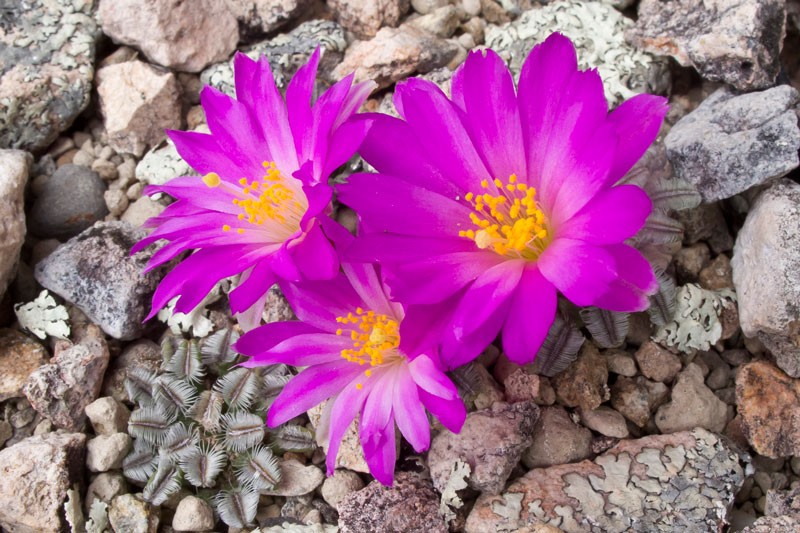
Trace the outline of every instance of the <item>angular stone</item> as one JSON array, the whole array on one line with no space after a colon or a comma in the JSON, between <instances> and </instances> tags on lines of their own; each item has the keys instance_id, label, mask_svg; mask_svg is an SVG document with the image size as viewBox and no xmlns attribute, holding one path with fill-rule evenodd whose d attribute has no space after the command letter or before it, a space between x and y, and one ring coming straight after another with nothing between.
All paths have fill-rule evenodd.
<instances>
[{"instance_id":1,"label":"angular stone","mask_svg":"<svg viewBox=\"0 0 800 533\"><path fill-rule=\"evenodd\" d=\"M530 447L523 452L522 461L529 468L537 468L579 461L588 457L592 454L591 444L592 436L591 431L574 423L564 408L553 405L553 407L543 407L538 421L533 430L533 440Z\"/></svg>"},{"instance_id":2,"label":"angular stone","mask_svg":"<svg viewBox=\"0 0 800 533\"><path fill-rule=\"evenodd\" d=\"M678 177L695 184L705 203L727 198L786 174L799 165L800 132L796 111L800 97L797 90L786 84L763 91L739 95L727 88L720 88L701 103L698 107L675 124L665 138L668 157Z\"/></svg>"},{"instance_id":3,"label":"angular stone","mask_svg":"<svg viewBox=\"0 0 800 533\"><path fill-rule=\"evenodd\" d=\"M102 220L109 212L104 199L106 185L96 172L85 166L67 164L60 167L44 181L44 187L32 205L29 224L32 233L44 238L69 239L90 227L96 222Z\"/></svg>"},{"instance_id":4,"label":"angular stone","mask_svg":"<svg viewBox=\"0 0 800 533\"><path fill-rule=\"evenodd\" d=\"M581 349L577 359L566 369L554 377L553 383L559 402L569 407L580 407L586 410L596 409L600 404L609 399L610 395L607 384L608 378L608 371L606 365L606 359L600 355L598 350L594 344L586 342Z\"/></svg>"},{"instance_id":5,"label":"angular stone","mask_svg":"<svg viewBox=\"0 0 800 533\"><path fill-rule=\"evenodd\" d=\"M611 404L613 408L621 413L629 420L639 427L644 427L650 419L651 413L668 397L668 389L664 384L648 380L641 376L635 378L619 377L612 387L611 394Z\"/></svg>"},{"instance_id":6,"label":"angular stone","mask_svg":"<svg viewBox=\"0 0 800 533\"><path fill-rule=\"evenodd\" d=\"M742 424L742 432L755 451L761 455L774 458L800 455L800 428L797 423L800 418L800 380L791 378L777 368L765 361L756 361L742 366L736 376L736 400L737 408Z\"/></svg>"},{"instance_id":7,"label":"angular stone","mask_svg":"<svg viewBox=\"0 0 800 533\"><path fill-rule=\"evenodd\" d=\"M515 368L513 372L504 379L503 384L505 388L505 398L509 403L522 402L530 400L539 405L553 404L555 394L550 385L546 377L529 373L523 368ZM548 389L553 398L546 398Z\"/></svg>"},{"instance_id":8,"label":"angular stone","mask_svg":"<svg viewBox=\"0 0 800 533\"><path fill-rule=\"evenodd\" d=\"M244 38L254 35L270 33L282 27L295 18L303 14L310 6L312 0L226 0L227 5L238 21L240 34Z\"/></svg>"},{"instance_id":9,"label":"angular stone","mask_svg":"<svg viewBox=\"0 0 800 533\"><path fill-rule=\"evenodd\" d=\"M213 510L207 502L194 496L187 496L182 499L178 505L172 522L172 526L175 531L188 531L193 532L213 530L215 523Z\"/></svg>"},{"instance_id":10,"label":"angular stone","mask_svg":"<svg viewBox=\"0 0 800 533\"><path fill-rule=\"evenodd\" d=\"M306 466L294 459L289 459L280 462L281 480L274 489L266 491L261 491L261 494L288 497L302 496L312 492L323 483L325 477L322 471L318 467L311 465Z\"/></svg>"},{"instance_id":11,"label":"angular stone","mask_svg":"<svg viewBox=\"0 0 800 533\"><path fill-rule=\"evenodd\" d=\"M800 377L800 279L800 249L797 245L800 240L800 185L785 178L761 194L750 211L738 235L731 264L733 271L733 280L738 297L741 328L746 336L755 337L771 351L779 367L792 377Z\"/></svg>"},{"instance_id":12,"label":"angular stone","mask_svg":"<svg viewBox=\"0 0 800 533\"><path fill-rule=\"evenodd\" d=\"M654 421L662 433L672 433L701 427L720 434L727 424L727 406L705 385L702 371L696 363L691 363L679 374L671 394L671 401L658 409Z\"/></svg>"},{"instance_id":13,"label":"angular stone","mask_svg":"<svg viewBox=\"0 0 800 533\"><path fill-rule=\"evenodd\" d=\"M439 8L428 14L416 18L410 21L409 24L427 32L442 38L447 38L452 36L458 27L460 22L459 10L455 6L447 5Z\"/></svg>"},{"instance_id":14,"label":"angular stone","mask_svg":"<svg viewBox=\"0 0 800 533\"><path fill-rule=\"evenodd\" d=\"M63 505L70 489L83 478L84 449L86 437L79 433L48 433L44 435L30 437L0 451L0 526L9 531L28 533L43 531L63 531L67 526L63 519Z\"/></svg>"},{"instance_id":15,"label":"angular stone","mask_svg":"<svg viewBox=\"0 0 800 533\"><path fill-rule=\"evenodd\" d=\"M87 512L90 510L93 503L98 500L108 504L117 496L128 492L126 483L122 474L118 473L101 473L91 482L87 488L84 507Z\"/></svg>"},{"instance_id":16,"label":"angular stone","mask_svg":"<svg viewBox=\"0 0 800 533\"><path fill-rule=\"evenodd\" d=\"M238 39L237 19L224 2L209 0L194 0L190 2L178 0L100 0L98 13L104 33L117 42L139 48L149 60L171 69L189 72L198 72L210 64L226 59L235 49Z\"/></svg>"},{"instance_id":17,"label":"angular stone","mask_svg":"<svg viewBox=\"0 0 800 533\"><path fill-rule=\"evenodd\" d=\"M24 192L33 158L26 152L15 150L0 150L0 218L3 222L0 226L0 300L16 274L17 265L26 233L26 221L24 207Z\"/></svg>"},{"instance_id":18,"label":"angular stone","mask_svg":"<svg viewBox=\"0 0 800 533\"><path fill-rule=\"evenodd\" d=\"M762 488L762 491L766 492L765 515L777 517L785 515L790 515L800 519L800 488L789 490L766 489ZM764 472L756 472L758 474Z\"/></svg>"},{"instance_id":19,"label":"angular stone","mask_svg":"<svg viewBox=\"0 0 800 533\"><path fill-rule=\"evenodd\" d=\"M500 496L481 495L466 521L466 533L482 533L492 531L522 531L542 523L557 527L568 533L580 533L588 530L615 533L634 531L720 531L726 523L726 513L744 479L744 473L736 453L717 436L701 428L692 431L623 441L592 461L532 470L510 485Z\"/></svg>"},{"instance_id":20,"label":"angular stone","mask_svg":"<svg viewBox=\"0 0 800 533\"><path fill-rule=\"evenodd\" d=\"M588 2L568 0L548 4L524 12L517 20L499 26L487 25L485 46L494 50L507 61L516 79L525 59L533 46L542 42L554 31L561 32L572 40L576 46L578 61L582 68L597 68L604 83L606 99L613 106L639 93L661 93L668 88L670 80L666 62L648 53L640 51L626 42L623 35L626 28L632 26L633 22L612 7L599 2ZM486 5L484 1L483 17L488 19Z\"/></svg>"},{"instance_id":21,"label":"angular stone","mask_svg":"<svg viewBox=\"0 0 800 533\"><path fill-rule=\"evenodd\" d=\"M700 285L704 288L710 290L733 289L732 270L730 259L725 254L720 254L707 266L700 272L699 279Z\"/></svg>"},{"instance_id":22,"label":"angular stone","mask_svg":"<svg viewBox=\"0 0 800 533\"><path fill-rule=\"evenodd\" d=\"M341 469L337 469L332 476L327 477L323 483L320 491L323 498L331 507L336 508L341 501L348 495L364 488L364 483L356 473L348 470Z\"/></svg>"},{"instance_id":23,"label":"angular stone","mask_svg":"<svg viewBox=\"0 0 800 533\"><path fill-rule=\"evenodd\" d=\"M510 404L496 403L491 408L469 413L460 432L456 434L444 429L433 438L428 456L428 464L434 485L440 492L444 491L456 462L460 461L470 465L470 475L467 481L470 487L481 492L498 493L504 486L513 468L518 464L523 451L532 444L532 433L540 411L532 401ZM492 435L492 439L487 439L487 435Z\"/></svg>"},{"instance_id":24,"label":"angular stone","mask_svg":"<svg viewBox=\"0 0 800 533\"><path fill-rule=\"evenodd\" d=\"M165 138L164 129L179 129L181 125L181 111L180 92L176 77L171 72L163 72L142 61L128 61L101 68L97 74L97 88L100 101L100 111L103 116L109 144L118 152L126 152L141 156L148 147L156 145Z\"/></svg>"},{"instance_id":25,"label":"angular stone","mask_svg":"<svg viewBox=\"0 0 800 533\"><path fill-rule=\"evenodd\" d=\"M126 494L115 497L112 501L109 507L108 512L109 523L114 531L124 531L127 533L157 533L160 520L158 507L152 505L141 500L132 494Z\"/></svg>"},{"instance_id":26,"label":"angular stone","mask_svg":"<svg viewBox=\"0 0 800 533\"><path fill-rule=\"evenodd\" d=\"M352 32L360 39L368 39L374 37L380 28L385 26L396 27L411 5L409 0L329 0L328 5L333 12L336 19L343 27Z\"/></svg>"},{"instance_id":27,"label":"angular stone","mask_svg":"<svg viewBox=\"0 0 800 533\"><path fill-rule=\"evenodd\" d=\"M785 33L785 0L675 0L667 2L659 0L642 0L638 9L638 17L635 27L626 32L626 37L636 46L654 54L671 56L683 66L694 66L705 79L726 82L743 91L766 88L772 86L780 69L780 52Z\"/></svg>"},{"instance_id":28,"label":"angular stone","mask_svg":"<svg viewBox=\"0 0 800 533\"><path fill-rule=\"evenodd\" d=\"M681 369L681 360L675 355L654 342L648 341L639 348L635 353L635 357L642 374L649 379L659 382L671 382Z\"/></svg>"},{"instance_id":29,"label":"angular stone","mask_svg":"<svg viewBox=\"0 0 800 533\"><path fill-rule=\"evenodd\" d=\"M23 396L23 387L28 377L42 365L46 364L50 356L42 345L16 330L0 329L0 402L10 399Z\"/></svg>"},{"instance_id":30,"label":"angular stone","mask_svg":"<svg viewBox=\"0 0 800 533\"><path fill-rule=\"evenodd\" d=\"M741 530L741 533L765 533L788 532L793 532L800 531L800 518L788 516L774 517L762 516L756 520L753 524Z\"/></svg>"},{"instance_id":31,"label":"angular stone","mask_svg":"<svg viewBox=\"0 0 800 533\"><path fill-rule=\"evenodd\" d=\"M86 406L85 412L91 423L97 435L110 435L126 431L130 413L127 407L118 401L111 397L101 397Z\"/></svg>"},{"instance_id":32,"label":"angular stone","mask_svg":"<svg viewBox=\"0 0 800 533\"><path fill-rule=\"evenodd\" d=\"M340 533L359 533L393 531L412 533L447 533L448 529L444 521L439 515L439 498L429 481L416 474L404 472L398 472L392 486L387 488L375 480L365 488L350 494L338 505Z\"/></svg>"},{"instance_id":33,"label":"angular stone","mask_svg":"<svg viewBox=\"0 0 800 533\"><path fill-rule=\"evenodd\" d=\"M12 1L3 3L2 28L0 32L0 128L0 148L18 148L30 151L41 151L56 139L89 104L94 73L95 41L99 33L93 15L93 3L68 0L33 0L24 2Z\"/></svg>"},{"instance_id":34,"label":"angular stone","mask_svg":"<svg viewBox=\"0 0 800 533\"><path fill-rule=\"evenodd\" d=\"M145 230L133 227L123 222L101 222L65 243L36 265L35 276L38 282L76 306L113 338L128 340L139 337L146 330L142 323L150 308L150 299L166 267L162 267L145 275L141 273L156 247L152 246L132 256L129 249L148 234Z\"/></svg>"},{"instance_id":35,"label":"angular stone","mask_svg":"<svg viewBox=\"0 0 800 533\"><path fill-rule=\"evenodd\" d=\"M75 332L76 345L65 341L57 345L55 353L49 364L43 365L29 376L23 390L34 409L50 420L58 427L72 431L81 430L86 419L85 407L98 397L104 373L107 367L109 359L108 347L101 331L95 325L88 325L85 332Z\"/></svg>"},{"instance_id":36,"label":"angular stone","mask_svg":"<svg viewBox=\"0 0 800 533\"><path fill-rule=\"evenodd\" d=\"M347 50L343 61L332 71L333 79L341 79L354 72L356 82L374 80L380 88L384 88L415 73L424 73L445 65L453 58L457 51L457 45L439 38L407 24L397 28L382 27L372 39L353 43Z\"/></svg>"}]
</instances>

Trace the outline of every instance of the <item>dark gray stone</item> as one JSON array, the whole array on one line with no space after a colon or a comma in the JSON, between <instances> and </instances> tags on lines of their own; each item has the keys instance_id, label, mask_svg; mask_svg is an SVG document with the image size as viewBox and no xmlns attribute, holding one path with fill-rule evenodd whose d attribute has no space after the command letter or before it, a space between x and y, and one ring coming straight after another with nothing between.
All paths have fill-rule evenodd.
<instances>
[{"instance_id":1,"label":"dark gray stone","mask_svg":"<svg viewBox=\"0 0 800 533\"><path fill-rule=\"evenodd\" d=\"M782 176L800 165L798 150L800 146L800 131L796 112L800 95L797 90L789 86L780 86L760 92L738 95L728 88L721 88L706 99L698 108L675 124L665 139L668 157L678 177L694 184L706 203L731 197L752 187Z\"/></svg>"},{"instance_id":2,"label":"dark gray stone","mask_svg":"<svg viewBox=\"0 0 800 533\"><path fill-rule=\"evenodd\" d=\"M55 173L45 181L44 189L33 204L30 215L30 231L43 238L56 238L62 240L75 236L106 216L108 211L103 195L106 189L106 185L97 173L84 166L68 164L57 169Z\"/></svg>"}]
</instances>

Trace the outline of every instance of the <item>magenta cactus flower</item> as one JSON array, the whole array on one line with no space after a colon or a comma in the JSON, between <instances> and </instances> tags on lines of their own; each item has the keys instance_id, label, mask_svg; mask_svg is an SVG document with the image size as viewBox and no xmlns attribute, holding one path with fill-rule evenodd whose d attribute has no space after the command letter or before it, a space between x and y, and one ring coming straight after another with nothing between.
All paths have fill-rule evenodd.
<instances>
[{"instance_id":1,"label":"magenta cactus flower","mask_svg":"<svg viewBox=\"0 0 800 533\"><path fill-rule=\"evenodd\" d=\"M442 313L451 312L450 326L442 339L442 358L450 368L471 360L501 333L503 348L510 360L522 364L533 360L553 321L559 293L578 306L595 306L616 311L644 310L657 285L651 266L637 250L624 243L641 228L652 208L646 192L633 185L616 185L655 139L667 109L665 98L638 94L609 113L600 76L595 70L579 71L573 45L566 37L555 33L531 51L522 69L517 88L507 67L494 51L472 52L453 77L451 100L434 83L414 78L397 87L394 98L401 119L377 115L360 151L379 174L357 174L339 188L340 200L360 214L362 234L349 251L353 259L382 262L394 298L407 304L438 305Z\"/></svg>"},{"instance_id":2,"label":"magenta cactus flower","mask_svg":"<svg viewBox=\"0 0 800 533\"><path fill-rule=\"evenodd\" d=\"M236 99L206 86L200 96L211 133L168 131L180 155L203 177L178 177L161 186L147 187L146 194L165 193L178 200L145 224L155 230L135 246L134 252L162 238L169 242L152 257L147 269L154 268L189 250L195 250L166 276L154 294L151 316L178 295L177 312L190 312L222 278L240 275L238 286L230 294L230 307L246 328L259 322L268 288L278 280L331 279L339 272L339 258L328 238L340 228L329 218L332 190L326 181L331 172L351 157L363 139L369 124L363 120L350 120L376 84L369 82L354 84L352 75L338 82L313 102L312 97L320 54L319 48L288 84L284 100L277 88L266 57L256 62L241 53L234 58Z\"/></svg>"},{"instance_id":3,"label":"magenta cactus flower","mask_svg":"<svg viewBox=\"0 0 800 533\"><path fill-rule=\"evenodd\" d=\"M376 266L355 265L344 263L342 274L330 281L307 281L281 286L300 321L267 324L245 334L236 344L236 350L251 357L243 366L250 367L280 363L307 368L289 382L270 407L267 423L272 427L282 424L329 399L316 433L328 442L327 461L328 476L333 473L340 443L348 427L359 415L359 433L365 459L374 477L387 486L392 483L396 458L395 426L417 452L425 451L430 445L430 429L426 409L451 431L459 432L467 413L454 385L440 368L437 355L431 346L427 316L421 315L406 317L406 308L390 300Z\"/></svg>"}]
</instances>

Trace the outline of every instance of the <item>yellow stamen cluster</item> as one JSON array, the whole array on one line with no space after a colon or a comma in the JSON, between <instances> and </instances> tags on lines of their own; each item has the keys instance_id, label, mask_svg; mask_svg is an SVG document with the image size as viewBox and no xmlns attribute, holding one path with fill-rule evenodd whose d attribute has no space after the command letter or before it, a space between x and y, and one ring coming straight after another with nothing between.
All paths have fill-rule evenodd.
<instances>
[{"instance_id":1,"label":"yellow stamen cluster","mask_svg":"<svg viewBox=\"0 0 800 533\"><path fill-rule=\"evenodd\" d=\"M482 249L490 248L500 255L535 259L544 249L547 243L548 233L544 214L539 208L535 199L536 189L519 182L516 174L511 174L507 184L496 178L493 182L498 194L483 193L479 195L469 191L464 198L473 205L474 210L469 216L476 229L458 231L458 235L475 241L478 247ZM489 180L482 180L481 187L488 190L490 186Z\"/></svg>"},{"instance_id":2,"label":"yellow stamen cluster","mask_svg":"<svg viewBox=\"0 0 800 533\"><path fill-rule=\"evenodd\" d=\"M349 330L349 335L353 343L353 349L345 349L341 351L342 357L349 361L363 365L368 363L373 367L383 364L387 358L392 356L399 345L400 340L398 322L384 314L378 314L373 311L366 311L359 307L355 313L349 313L345 316L336 318L336 322L344 326L336 330L336 335L345 335L345 329ZM365 375L369 377L372 370L366 370Z\"/></svg>"}]
</instances>

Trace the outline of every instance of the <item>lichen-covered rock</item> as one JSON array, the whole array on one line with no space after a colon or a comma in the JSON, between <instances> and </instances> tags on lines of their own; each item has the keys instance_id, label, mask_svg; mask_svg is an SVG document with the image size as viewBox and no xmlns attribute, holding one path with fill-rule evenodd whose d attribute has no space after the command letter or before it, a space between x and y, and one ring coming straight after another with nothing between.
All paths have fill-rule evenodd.
<instances>
[{"instance_id":1,"label":"lichen-covered rock","mask_svg":"<svg viewBox=\"0 0 800 533\"><path fill-rule=\"evenodd\" d=\"M179 87L175 75L170 72L164 72L146 63L139 61L128 61L103 67L97 73L97 88L100 101L100 110L103 116L109 143L117 152L126 152L141 156L148 147L156 145L165 138L164 129L179 129L181 125L181 107Z\"/></svg>"},{"instance_id":2,"label":"lichen-covered rock","mask_svg":"<svg viewBox=\"0 0 800 533\"><path fill-rule=\"evenodd\" d=\"M55 426L72 431L81 430L86 419L85 408L98 397L104 373L107 367L109 359L108 347L101 331L95 325L88 325L84 331L75 332L76 345L65 341L58 344L54 355L48 364L42 366L30 375L24 387L23 392L35 410L50 420Z\"/></svg>"},{"instance_id":3,"label":"lichen-covered rock","mask_svg":"<svg viewBox=\"0 0 800 533\"><path fill-rule=\"evenodd\" d=\"M3 2L0 37L0 148L19 148L30 151L38 151L48 146L62 131L66 130L89 103L94 72L95 42L98 33L93 14L93 1L79 2L71 0L32 0L24 2Z\"/></svg>"},{"instance_id":4,"label":"lichen-covered rock","mask_svg":"<svg viewBox=\"0 0 800 533\"><path fill-rule=\"evenodd\" d=\"M22 389L30 374L46 363L49 357L47 351L42 345L16 330L0 329L0 402L13 398L23 396Z\"/></svg>"},{"instance_id":5,"label":"lichen-covered rock","mask_svg":"<svg viewBox=\"0 0 800 533\"><path fill-rule=\"evenodd\" d=\"M539 410L533 402L521 402L512 404L496 403L491 408L469 413L461 430L457 435L444 429L433 438L428 456L428 463L434 485L440 492L444 490L457 460L468 464L471 472L468 481L470 487L478 491L496 494L503 488L512 470L518 463L523 451L531 445L534 426L539 416Z\"/></svg>"},{"instance_id":6,"label":"lichen-covered rock","mask_svg":"<svg viewBox=\"0 0 800 533\"><path fill-rule=\"evenodd\" d=\"M410 0L329 0L328 5L333 12L337 20L343 27L352 32L359 38L368 39L375 36L379 29L384 26L396 27L401 19L410 8Z\"/></svg>"},{"instance_id":7,"label":"lichen-covered rock","mask_svg":"<svg viewBox=\"0 0 800 533\"><path fill-rule=\"evenodd\" d=\"M727 406L705 385L702 371L696 363L690 363L678 376L676 383L671 392L671 401L659 408L654 421L662 433L672 433L691 429L697 427L701 427L721 434L727 423Z\"/></svg>"},{"instance_id":8,"label":"lichen-covered rock","mask_svg":"<svg viewBox=\"0 0 800 533\"><path fill-rule=\"evenodd\" d=\"M537 468L579 461L591 456L592 452L591 446L592 436L591 431L573 422L569 415L563 407L557 406L541 408L539 419L533 429L533 438L530 447L525 450L522 455L522 461L529 468Z\"/></svg>"},{"instance_id":9,"label":"lichen-covered rock","mask_svg":"<svg viewBox=\"0 0 800 533\"><path fill-rule=\"evenodd\" d=\"M744 479L744 473L736 453L717 436L701 428L691 431L624 441L591 461L532 470L512 484L499 496L484 495L479 498L468 518L465 529L466 533L481 533L489 531L513 531L543 523L558 527L566 533L608 533L634 531L662 532L685 531L720 531L726 522L727 510Z\"/></svg>"},{"instance_id":10,"label":"lichen-covered rock","mask_svg":"<svg viewBox=\"0 0 800 533\"><path fill-rule=\"evenodd\" d=\"M65 164L60 167L44 181L43 188L31 207L29 225L31 232L40 237L47 238L67 239L78 234L104 218L109 213L104 198L106 185L97 173L83 165Z\"/></svg>"},{"instance_id":11,"label":"lichen-covered rock","mask_svg":"<svg viewBox=\"0 0 800 533\"><path fill-rule=\"evenodd\" d=\"M277 86L283 88L301 65L305 63L318 46L322 52L319 68L320 77L325 78L335 66L341 61L347 45L343 29L337 22L324 20L312 20L299 25L289 33L277 35L273 38L255 44L242 50L250 58L257 59L263 56L267 58L274 75ZM234 78L232 60L208 66L200 75L202 83L210 85L229 95L234 95Z\"/></svg>"},{"instance_id":12,"label":"lichen-covered rock","mask_svg":"<svg viewBox=\"0 0 800 533\"><path fill-rule=\"evenodd\" d=\"M38 263L34 272L37 281L79 308L109 335L117 339L128 340L139 337L146 330L142 323L150 307L150 299L160 279L163 267L142 276L142 271L154 250L153 246L131 257L130 248L147 234L144 229L134 228L125 222L104 222L97 224L59 247L45 259Z\"/></svg>"},{"instance_id":13,"label":"lichen-covered rock","mask_svg":"<svg viewBox=\"0 0 800 533\"><path fill-rule=\"evenodd\" d=\"M108 509L108 518L113 531L123 531L133 533L157 533L160 520L159 512L159 508L141 500L132 494L124 494L114 498L111 503Z\"/></svg>"},{"instance_id":14,"label":"lichen-covered rock","mask_svg":"<svg viewBox=\"0 0 800 533\"><path fill-rule=\"evenodd\" d=\"M224 1L208 0L193 0L189 2L182 0L100 0L98 12L103 32L117 42L139 48L150 61L175 70L191 72L198 72L210 64L225 59L233 52L238 40L237 20Z\"/></svg>"},{"instance_id":15,"label":"lichen-covered rock","mask_svg":"<svg viewBox=\"0 0 800 533\"><path fill-rule=\"evenodd\" d=\"M354 72L356 82L374 80L380 88L384 88L415 73L424 73L448 64L458 51L458 46L408 24L404 24L398 28L382 27L372 39L355 42L348 48L342 61L332 72L333 79L339 80Z\"/></svg>"},{"instance_id":16,"label":"lichen-covered rock","mask_svg":"<svg viewBox=\"0 0 800 533\"><path fill-rule=\"evenodd\" d=\"M312 0L226 0L227 5L236 18L239 24L240 35L245 38L251 35L266 34L278 29L293 19L303 14L304 10L309 8Z\"/></svg>"},{"instance_id":17,"label":"lichen-covered rock","mask_svg":"<svg viewBox=\"0 0 800 533\"><path fill-rule=\"evenodd\" d=\"M136 179L144 184L153 185L162 185L174 177L192 175L198 175L181 157L178 153L173 142L169 138L163 145L159 145L148 151L135 167L135 171ZM200 131L204 133L208 133L208 129L204 128Z\"/></svg>"},{"instance_id":18,"label":"lichen-covered rock","mask_svg":"<svg viewBox=\"0 0 800 533\"><path fill-rule=\"evenodd\" d=\"M733 279L739 299L739 308L742 331L746 336L755 337L771 351L779 367L792 377L800 377L800 279L800 185L784 178L758 197L738 235L732 260Z\"/></svg>"},{"instance_id":19,"label":"lichen-covered rock","mask_svg":"<svg viewBox=\"0 0 800 533\"><path fill-rule=\"evenodd\" d=\"M338 506L340 533L372 533L393 532L416 533L447 533L448 529L444 521L439 515L439 499L430 482L413 473L399 472L396 476L392 487L385 487L375 480L363 489L352 493L345 497Z\"/></svg>"},{"instance_id":20,"label":"lichen-covered rock","mask_svg":"<svg viewBox=\"0 0 800 533\"><path fill-rule=\"evenodd\" d=\"M765 361L755 361L740 368L736 378L736 398L737 410L741 419L742 432L756 452L767 457L784 457L792 455L800 455L800 429L797 422L800 418L800 380L791 378L777 368Z\"/></svg>"},{"instance_id":21,"label":"lichen-covered rock","mask_svg":"<svg viewBox=\"0 0 800 533\"><path fill-rule=\"evenodd\" d=\"M637 46L655 54L671 56L684 66L694 66L703 77L710 80L726 82L743 91L766 88L772 85L780 69L780 52L785 32L785 0L674 0L667 2L659 0L642 0L639 6L637 23L625 35Z\"/></svg>"},{"instance_id":22,"label":"lichen-covered rock","mask_svg":"<svg viewBox=\"0 0 800 533\"><path fill-rule=\"evenodd\" d=\"M489 25L486 29L486 46L494 50L507 61L516 78L519 74L522 64L532 47L543 41L555 30L571 38L576 46L579 64L584 68L596 68L604 82L606 98L612 106L641 92L654 93L664 92L670 84L666 63L645 52L638 51L624 40L623 32L634 23L613 8L598 2L565 0L549 3L539 8L527 10L515 21L499 26Z\"/></svg>"},{"instance_id":23,"label":"lichen-covered rock","mask_svg":"<svg viewBox=\"0 0 800 533\"><path fill-rule=\"evenodd\" d=\"M608 377L608 371L606 365L606 359L600 355L596 346L591 343L584 343L578 358L563 371L553 378L553 384L559 402L569 407L580 407L587 410L595 409L611 396L607 385Z\"/></svg>"},{"instance_id":24,"label":"lichen-covered rock","mask_svg":"<svg viewBox=\"0 0 800 533\"><path fill-rule=\"evenodd\" d=\"M694 184L706 203L727 198L786 174L799 165L800 132L796 111L800 97L797 90L788 85L782 85L761 92L738 94L727 88L720 88L701 103L698 107L675 124L665 138L668 157L678 177Z\"/></svg>"},{"instance_id":25,"label":"lichen-covered rock","mask_svg":"<svg viewBox=\"0 0 800 533\"><path fill-rule=\"evenodd\" d=\"M0 300L15 275L20 253L26 235L26 222L24 208L24 191L28 180L29 168L33 160L30 154L23 151L13 150L0 150Z\"/></svg>"},{"instance_id":26,"label":"lichen-covered rock","mask_svg":"<svg viewBox=\"0 0 800 533\"><path fill-rule=\"evenodd\" d=\"M86 435L78 433L47 433L43 435L30 437L0 451L0 526L9 531L24 533L65 530L67 525L63 519L63 506L68 491L83 478L83 460Z\"/></svg>"}]
</instances>

